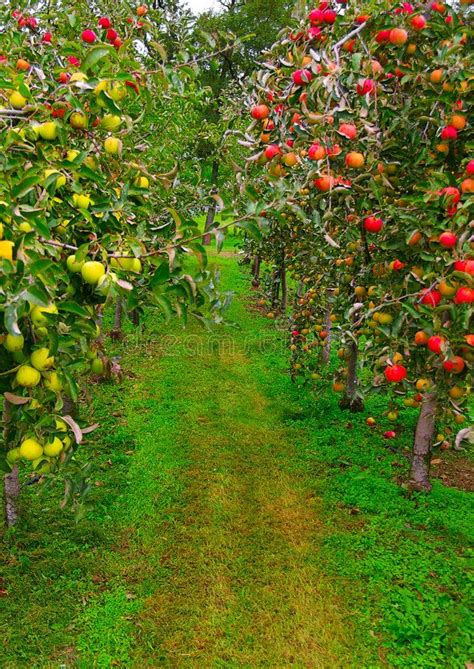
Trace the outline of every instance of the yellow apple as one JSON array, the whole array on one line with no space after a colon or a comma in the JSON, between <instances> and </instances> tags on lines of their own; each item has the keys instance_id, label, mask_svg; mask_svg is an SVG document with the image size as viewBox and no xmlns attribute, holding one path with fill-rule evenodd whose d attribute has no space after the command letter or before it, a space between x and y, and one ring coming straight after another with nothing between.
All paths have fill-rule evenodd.
<instances>
[{"instance_id":1,"label":"yellow apple","mask_svg":"<svg viewBox=\"0 0 474 669\"><path fill-rule=\"evenodd\" d=\"M44 384L47 389L51 390L56 393L60 393L63 387L62 381L58 373L54 371L48 371L43 373L44 379Z\"/></svg>"},{"instance_id":2,"label":"yellow apple","mask_svg":"<svg viewBox=\"0 0 474 669\"><path fill-rule=\"evenodd\" d=\"M21 109L26 105L27 101L27 100L19 91L15 91L10 95L9 99L10 105L15 109Z\"/></svg>"},{"instance_id":3,"label":"yellow apple","mask_svg":"<svg viewBox=\"0 0 474 669\"><path fill-rule=\"evenodd\" d=\"M87 283L91 285L96 285L99 281L101 277L105 274L106 270L105 266L101 262L95 261L86 261L82 267L81 272L83 280Z\"/></svg>"},{"instance_id":4,"label":"yellow apple","mask_svg":"<svg viewBox=\"0 0 474 669\"><path fill-rule=\"evenodd\" d=\"M55 183L56 187L56 188L60 188L64 186L66 183L66 176L62 174L57 170L53 169L46 169L44 173L46 179L51 176L55 174L59 175L58 176Z\"/></svg>"},{"instance_id":5,"label":"yellow apple","mask_svg":"<svg viewBox=\"0 0 474 669\"><path fill-rule=\"evenodd\" d=\"M122 150L122 143L120 139L111 136L106 138L104 142L104 148L107 153L111 155L119 155Z\"/></svg>"},{"instance_id":6,"label":"yellow apple","mask_svg":"<svg viewBox=\"0 0 474 669\"><path fill-rule=\"evenodd\" d=\"M26 460L33 461L39 458L43 455L43 449L41 445L37 440L32 438L27 438L29 439L24 440L20 446L20 456Z\"/></svg>"},{"instance_id":7,"label":"yellow apple","mask_svg":"<svg viewBox=\"0 0 474 669\"><path fill-rule=\"evenodd\" d=\"M73 195L73 202L76 207L80 209L84 209L87 210L92 202L90 197L88 195L84 195L75 193Z\"/></svg>"},{"instance_id":8,"label":"yellow apple","mask_svg":"<svg viewBox=\"0 0 474 669\"><path fill-rule=\"evenodd\" d=\"M50 141L56 139L57 135L58 127L56 121L50 121L39 124L38 129L39 135L42 139Z\"/></svg>"},{"instance_id":9,"label":"yellow apple","mask_svg":"<svg viewBox=\"0 0 474 669\"><path fill-rule=\"evenodd\" d=\"M79 112L73 112L69 118L69 122L71 126L75 129L84 129L88 126L88 121L86 116L83 112L77 111Z\"/></svg>"},{"instance_id":10,"label":"yellow apple","mask_svg":"<svg viewBox=\"0 0 474 669\"><path fill-rule=\"evenodd\" d=\"M145 176L138 176L135 181L135 185L139 187L144 189L148 189L149 187L149 179Z\"/></svg>"},{"instance_id":11,"label":"yellow apple","mask_svg":"<svg viewBox=\"0 0 474 669\"><path fill-rule=\"evenodd\" d=\"M13 257L13 252L14 242L7 240L2 240L4 241L0 241L0 258L4 258L9 260L12 261Z\"/></svg>"},{"instance_id":12,"label":"yellow apple","mask_svg":"<svg viewBox=\"0 0 474 669\"><path fill-rule=\"evenodd\" d=\"M39 371L44 371L48 369L54 365L54 357L50 355L49 349L43 347L33 351L30 357L31 365Z\"/></svg>"},{"instance_id":13,"label":"yellow apple","mask_svg":"<svg viewBox=\"0 0 474 669\"><path fill-rule=\"evenodd\" d=\"M38 370L30 366L26 365L22 365L18 370L15 377L16 381L19 386L29 388L37 386L41 380L41 376Z\"/></svg>"},{"instance_id":14,"label":"yellow apple","mask_svg":"<svg viewBox=\"0 0 474 669\"><path fill-rule=\"evenodd\" d=\"M4 346L6 350L13 353L18 352L22 350L24 346L24 339L23 335L14 335L8 334L4 342Z\"/></svg>"},{"instance_id":15,"label":"yellow apple","mask_svg":"<svg viewBox=\"0 0 474 669\"><path fill-rule=\"evenodd\" d=\"M58 437L54 437L45 444L44 449L44 454L49 457L56 457L60 454L63 449L63 443Z\"/></svg>"}]
</instances>

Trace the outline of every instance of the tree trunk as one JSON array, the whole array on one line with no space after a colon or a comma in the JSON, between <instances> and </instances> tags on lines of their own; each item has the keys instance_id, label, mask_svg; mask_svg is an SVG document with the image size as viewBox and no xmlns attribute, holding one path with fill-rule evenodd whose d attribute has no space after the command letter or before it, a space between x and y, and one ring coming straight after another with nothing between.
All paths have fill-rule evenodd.
<instances>
[{"instance_id":1,"label":"tree trunk","mask_svg":"<svg viewBox=\"0 0 474 669\"><path fill-rule=\"evenodd\" d=\"M283 258L280 272L281 294L282 292L281 299L281 310L284 314L286 313L288 297L288 292L286 271L284 259Z\"/></svg>"},{"instance_id":2,"label":"tree trunk","mask_svg":"<svg viewBox=\"0 0 474 669\"><path fill-rule=\"evenodd\" d=\"M271 294L271 302L272 308L276 308L278 303L280 288L280 275L278 271L274 271L272 275Z\"/></svg>"},{"instance_id":3,"label":"tree trunk","mask_svg":"<svg viewBox=\"0 0 474 669\"><path fill-rule=\"evenodd\" d=\"M328 300L325 316L325 329L327 333L327 336L325 341L325 345L323 349L322 359L324 364L328 364L330 359L331 348L332 332L331 309L330 303ZM333 292L328 291L327 297L329 298Z\"/></svg>"},{"instance_id":4,"label":"tree trunk","mask_svg":"<svg viewBox=\"0 0 474 669\"><path fill-rule=\"evenodd\" d=\"M296 293L297 298L301 298L304 294L305 284L302 282L301 281L298 285L297 290L297 295Z\"/></svg>"},{"instance_id":5,"label":"tree trunk","mask_svg":"<svg viewBox=\"0 0 474 669\"><path fill-rule=\"evenodd\" d=\"M252 267L252 273L253 277L252 284L253 287L259 287L260 285L260 265L261 261L259 256L255 256L254 259Z\"/></svg>"},{"instance_id":6,"label":"tree trunk","mask_svg":"<svg viewBox=\"0 0 474 669\"><path fill-rule=\"evenodd\" d=\"M347 387L346 392L340 403L340 407L343 409L348 409L353 413L361 412L365 409L362 400L358 394L357 362L358 356L358 348L356 342L352 341L349 348L348 370Z\"/></svg>"},{"instance_id":7,"label":"tree trunk","mask_svg":"<svg viewBox=\"0 0 474 669\"><path fill-rule=\"evenodd\" d=\"M10 472L4 475L4 490L5 516L7 527L11 527L15 525L19 517L18 502L20 494L19 470L16 464ZM11 410L12 406L8 400L4 399L3 417L4 429L4 441L8 446L9 440L9 425L11 418Z\"/></svg>"},{"instance_id":8,"label":"tree trunk","mask_svg":"<svg viewBox=\"0 0 474 669\"><path fill-rule=\"evenodd\" d=\"M431 452L434 437L437 407L437 398L436 393L430 393L424 399L422 405L416 429L410 478L411 488L416 490L429 492L432 487L429 479Z\"/></svg>"},{"instance_id":9,"label":"tree trunk","mask_svg":"<svg viewBox=\"0 0 474 669\"><path fill-rule=\"evenodd\" d=\"M110 335L112 339L118 340L123 336L122 331L123 302L121 298L117 298L115 311L113 328Z\"/></svg>"},{"instance_id":10,"label":"tree trunk","mask_svg":"<svg viewBox=\"0 0 474 669\"><path fill-rule=\"evenodd\" d=\"M203 237L203 244L208 246L211 242L211 235L207 233L213 226L217 210L217 203L214 198L208 208L207 215L205 225L205 233ZM214 195L217 191L217 184L219 169L219 163L217 159L213 159L211 181L212 187L211 191Z\"/></svg>"},{"instance_id":11,"label":"tree trunk","mask_svg":"<svg viewBox=\"0 0 474 669\"><path fill-rule=\"evenodd\" d=\"M138 326L140 322L140 319L138 309L133 309L130 315L133 325Z\"/></svg>"},{"instance_id":12,"label":"tree trunk","mask_svg":"<svg viewBox=\"0 0 474 669\"><path fill-rule=\"evenodd\" d=\"M77 418L77 406L73 399L66 395L62 395L63 405L63 415L69 415L73 418Z\"/></svg>"},{"instance_id":13,"label":"tree trunk","mask_svg":"<svg viewBox=\"0 0 474 669\"><path fill-rule=\"evenodd\" d=\"M4 475L4 486L5 508L5 515L7 526L12 527L17 523L19 516L18 503L20 494L19 471L18 466L15 464L11 472Z\"/></svg>"}]
</instances>

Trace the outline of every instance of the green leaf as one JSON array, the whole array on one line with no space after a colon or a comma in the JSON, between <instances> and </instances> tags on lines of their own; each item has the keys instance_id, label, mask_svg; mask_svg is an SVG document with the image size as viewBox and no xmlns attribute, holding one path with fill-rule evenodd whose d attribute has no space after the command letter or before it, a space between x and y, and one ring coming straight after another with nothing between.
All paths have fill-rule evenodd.
<instances>
[{"instance_id":1,"label":"green leaf","mask_svg":"<svg viewBox=\"0 0 474 669\"><path fill-rule=\"evenodd\" d=\"M88 53L86 57L81 66L81 70L85 72L90 69L102 59L107 56L111 56L114 52L113 48L104 46L99 46L91 49Z\"/></svg>"},{"instance_id":2,"label":"green leaf","mask_svg":"<svg viewBox=\"0 0 474 669\"><path fill-rule=\"evenodd\" d=\"M85 318L90 318L90 313L85 309L81 306L75 302L67 301L69 302L63 302L58 305L58 311L64 311L76 314Z\"/></svg>"},{"instance_id":3,"label":"green leaf","mask_svg":"<svg viewBox=\"0 0 474 669\"><path fill-rule=\"evenodd\" d=\"M169 263L166 259L166 261L162 262L155 272L150 282L150 286L153 288L158 285L165 283L169 279L170 273L169 267Z\"/></svg>"}]
</instances>

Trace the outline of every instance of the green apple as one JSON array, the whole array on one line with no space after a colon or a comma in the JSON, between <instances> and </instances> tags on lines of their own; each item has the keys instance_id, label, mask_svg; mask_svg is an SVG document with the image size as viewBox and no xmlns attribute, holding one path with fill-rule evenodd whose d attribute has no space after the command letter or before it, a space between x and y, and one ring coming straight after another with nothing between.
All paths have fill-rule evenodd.
<instances>
[{"instance_id":1,"label":"green apple","mask_svg":"<svg viewBox=\"0 0 474 669\"><path fill-rule=\"evenodd\" d=\"M119 116L111 114L105 114L100 123L101 127L108 131L113 132L119 129L120 125L122 124L122 120Z\"/></svg>"},{"instance_id":2,"label":"green apple","mask_svg":"<svg viewBox=\"0 0 474 669\"><path fill-rule=\"evenodd\" d=\"M15 448L13 449L12 449L7 452L6 459L8 464L13 465L21 458L20 449L21 448Z\"/></svg>"},{"instance_id":3,"label":"green apple","mask_svg":"<svg viewBox=\"0 0 474 669\"><path fill-rule=\"evenodd\" d=\"M34 306L31 311L30 316L33 324L39 328L44 327L48 325L49 319L43 314L57 314L58 312L56 305L52 304L46 307Z\"/></svg>"},{"instance_id":4,"label":"green apple","mask_svg":"<svg viewBox=\"0 0 474 669\"><path fill-rule=\"evenodd\" d=\"M92 373L99 375L103 374L104 370L104 364L102 359L97 357L93 361L92 359L91 368Z\"/></svg>"},{"instance_id":5,"label":"green apple","mask_svg":"<svg viewBox=\"0 0 474 669\"><path fill-rule=\"evenodd\" d=\"M63 449L63 443L57 436L45 443L44 450L44 454L49 457L56 457L60 454Z\"/></svg>"},{"instance_id":6,"label":"green apple","mask_svg":"<svg viewBox=\"0 0 474 669\"><path fill-rule=\"evenodd\" d=\"M83 266L85 261L84 260L80 261L77 261L75 255L69 255L66 262L67 263L67 267L71 272L75 273L79 273L81 270Z\"/></svg>"}]
</instances>

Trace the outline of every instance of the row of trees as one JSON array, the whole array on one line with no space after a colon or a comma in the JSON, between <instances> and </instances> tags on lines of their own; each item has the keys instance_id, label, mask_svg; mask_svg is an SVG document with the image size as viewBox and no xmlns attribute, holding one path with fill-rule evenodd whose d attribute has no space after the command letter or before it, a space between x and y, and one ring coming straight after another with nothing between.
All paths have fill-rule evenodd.
<instances>
[{"instance_id":1,"label":"row of trees","mask_svg":"<svg viewBox=\"0 0 474 669\"><path fill-rule=\"evenodd\" d=\"M73 411L88 373L99 375L110 370L101 329L104 307L115 302L138 314L145 304L156 308L164 317L192 315L205 322L220 320L227 301L222 300L208 271L200 228L188 211L180 212L176 207L201 198L200 178L177 163L182 156L175 140L177 126L193 126L208 103L209 92L199 81L201 63L210 66L216 53L239 47L235 37L224 33L196 42L192 36L189 13L178 11L149 11L144 4L132 9L125 3L71 4L59 1L3 9L0 18L1 173L0 186L0 316L0 389L3 394L3 445L0 460L5 476L8 521L15 523L20 486L19 469L66 483L65 503L78 500L87 492L89 464L76 457L76 450L88 428L87 416L80 422ZM200 268L193 274L183 267L183 256L196 255ZM212 230L220 241L223 232Z\"/></svg>"},{"instance_id":2,"label":"row of trees","mask_svg":"<svg viewBox=\"0 0 474 669\"><path fill-rule=\"evenodd\" d=\"M474 355L472 327L474 256L470 216L474 189L469 88L470 49L468 33L469 7L456 9L443 3L366 2L299 6L299 22L292 31L284 30L257 72L250 102L252 153L248 160L248 174L255 188L254 201L261 210L261 226L268 231L261 242L251 242L256 282L261 259L273 268L273 281L283 289L282 308L286 307L287 271L299 286L290 315L291 373L310 381L334 373L328 362L330 348L337 350L337 368L333 377L333 391L342 393L341 406L360 411L367 390L387 393L389 417L396 420L399 404L419 409L411 476L415 488L428 489L430 456L438 424L443 434L454 434L465 421ZM394 439L395 430L384 435Z\"/></svg>"}]
</instances>

